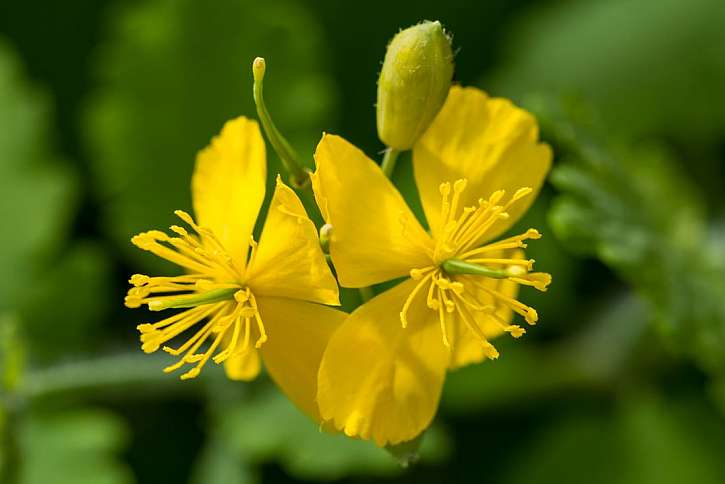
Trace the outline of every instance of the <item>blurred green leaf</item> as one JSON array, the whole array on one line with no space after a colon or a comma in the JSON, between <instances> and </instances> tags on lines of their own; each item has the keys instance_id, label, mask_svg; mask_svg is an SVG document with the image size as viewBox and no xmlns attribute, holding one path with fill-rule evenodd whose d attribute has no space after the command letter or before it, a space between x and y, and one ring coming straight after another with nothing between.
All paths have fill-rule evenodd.
<instances>
[{"instance_id":1,"label":"blurred green leaf","mask_svg":"<svg viewBox=\"0 0 725 484\"><path fill-rule=\"evenodd\" d=\"M482 85L496 93L516 97L535 89L545 92L578 94L593 102L601 111L610 131L627 134L659 133L690 143L693 139L716 142L725 126L725 62L721 47L725 42L725 4L719 0L642 0L635 2L627 0L589 0L591 1L547 3L534 10L515 27L501 44L505 46L500 68Z\"/></svg>"},{"instance_id":2,"label":"blurred green leaf","mask_svg":"<svg viewBox=\"0 0 725 484\"><path fill-rule=\"evenodd\" d=\"M655 395L644 394L631 396L621 402L613 409L606 409L599 413L580 413L570 414L552 421L530 442L518 451L503 482L510 484L533 482L544 484L553 483L561 484L596 483L638 484L643 483L676 484L691 482L705 484L721 482L725 466L721 458L721 450L725 444L725 422L699 401L677 400L666 402Z\"/></svg>"},{"instance_id":3,"label":"blurred green leaf","mask_svg":"<svg viewBox=\"0 0 725 484\"><path fill-rule=\"evenodd\" d=\"M23 459L20 477L20 484L120 484L132 482L132 478L127 468L116 460L115 455L125 447L127 439L127 431L123 423L114 415L101 410L69 410L63 413L31 414L26 416L19 429L20 445Z\"/></svg>"},{"instance_id":4,"label":"blurred green leaf","mask_svg":"<svg viewBox=\"0 0 725 484\"><path fill-rule=\"evenodd\" d=\"M223 412L219 417L216 430L233 450L247 462L278 461L290 474L302 479L332 480L351 475L386 476L399 474L404 470L389 453L369 442L351 439L341 434L332 434L324 432L290 403L277 389L267 386L250 401L240 403ZM449 441L439 429L433 428L427 432L420 449L421 460L425 462L438 462L447 457Z\"/></svg>"},{"instance_id":5,"label":"blurred green leaf","mask_svg":"<svg viewBox=\"0 0 725 484\"><path fill-rule=\"evenodd\" d=\"M258 480L251 470L238 455L234 453L222 442L213 440L207 443L196 465L191 481L194 484L213 484L217 483L234 484L250 484L258 482Z\"/></svg>"},{"instance_id":6,"label":"blurred green leaf","mask_svg":"<svg viewBox=\"0 0 725 484\"><path fill-rule=\"evenodd\" d=\"M10 313L0 313L0 408L4 402L3 398L6 392L11 392L17 388L20 382L25 366L26 354L26 350L19 334L19 322L17 317Z\"/></svg>"},{"instance_id":7,"label":"blurred green leaf","mask_svg":"<svg viewBox=\"0 0 725 484\"><path fill-rule=\"evenodd\" d=\"M97 325L101 324L109 306L111 270L109 260L100 246L90 242L81 242L65 252L60 260L43 275L26 293L19 304L23 322L23 330L35 360L64 355L73 350L80 351L86 350L96 334Z\"/></svg>"},{"instance_id":8,"label":"blurred green leaf","mask_svg":"<svg viewBox=\"0 0 725 484\"><path fill-rule=\"evenodd\" d=\"M443 414L474 415L485 410L493 410L514 405L525 405L529 402L535 405L548 398L556 398L564 392L579 388L605 388L622 379L622 372L631 371L630 362L647 322L646 309L639 299L624 294L599 303L591 316L584 315L581 319L588 320L584 328L568 337L546 344L530 342L524 344L520 341L500 340L501 357L497 360L467 367L450 373L446 381L441 406Z\"/></svg>"},{"instance_id":9,"label":"blurred green leaf","mask_svg":"<svg viewBox=\"0 0 725 484\"><path fill-rule=\"evenodd\" d=\"M693 355L704 368L711 371L725 371L725 298L725 267L718 246L708 234L700 195L687 176L662 148L651 146L612 146L598 141L604 138L579 105L563 103L540 103L537 107L546 138L554 140L561 158L551 177L553 184L562 192L550 212L550 223L559 238L572 248L588 255L595 255L633 286L650 303L656 325L676 349Z\"/></svg>"},{"instance_id":10,"label":"blurred green leaf","mask_svg":"<svg viewBox=\"0 0 725 484\"><path fill-rule=\"evenodd\" d=\"M62 239L75 205L74 195L75 181L72 174L52 151L49 133L49 103L44 94L28 84L14 55L4 43L0 43L0 139L0 217L3 221L3 243L0 252L0 309L15 308L18 299L35 279L49 256Z\"/></svg>"},{"instance_id":11,"label":"blurred green leaf","mask_svg":"<svg viewBox=\"0 0 725 484\"><path fill-rule=\"evenodd\" d=\"M204 147L228 119L241 115L254 117L251 64L256 56L267 57L265 92L268 106L276 123L296 148L303 159L311 163L311 154L324 129L329 129L335 99L333 82L323 72L326 50L315 17L298 3L287 0L268 0L262 8L245 0L224 0L213 2L159 0L123 7L112 16L111 33L98 54L97 74L99 87L90 102L85 120L86 136L96 182L96 191L103 207L105 228L119 246L147 268L158 267L156 260L132 248L128 238L139 231L166 226L173 221L173 210L190 206L190 176L197 151ZM272 151L268 150L270 160L269 173L275 175L281 168Z\"/></svg>"}]
</instances>

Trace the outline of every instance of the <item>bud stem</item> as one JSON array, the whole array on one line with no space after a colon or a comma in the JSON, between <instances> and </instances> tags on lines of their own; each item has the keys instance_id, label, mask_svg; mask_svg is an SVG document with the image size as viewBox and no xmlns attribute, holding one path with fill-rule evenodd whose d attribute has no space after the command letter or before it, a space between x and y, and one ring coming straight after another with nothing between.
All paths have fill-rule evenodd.
<instances>
[{"instance_id":1,"label":"bud stem","mask_svg":"<svg viewBox=\"0 0 725 484\"><path fill-rule=\"evenodd\" d=\"M507 272L508 271L492 269L458 259L451 258L446 260L441 264L441 268L448 274L469 275L478 275L498 279L505 279L511 275Z\"/></svg>"},{"instance_id":2,"label":"bud stem","mask_svg":"<svg viewBox=\"0 0 725 484\"><path fill-rule=\"evenodd\" d=\"M381 166L381 168L386 177L390 179L391 178L395 168L398 156L400 153L400 151L389 147L385 151Z\"/></svg>"},{"instance_id":3,"label":"bud stem","mask_svg":"<svg viewBox=\"0 0 725 484\"><path fill-rule=\"evenodd\" d=\"M253 63L253 75L254 79L253 96L259 118L268 140L279 157L290 177L291 184L296 188L304 188L310 185L309 171L300 163L296 153L289 143L279 131L272 120L265 103L263 95L263 81L266 69L266 64L264 58L256 57Z\"/></svg>"},{"instance_id":4,"label":"bud stem","mask_svg":"<svg viewBox=\"0 0 725 484\"><path fill-rule=\"evenodd\" d=\"M368 301L374 297L374 293L373 292L372 287L368 286L364 287L359 288L359 292L362 300L363 302L364 303Z\"/></svg>"}]
</instances>

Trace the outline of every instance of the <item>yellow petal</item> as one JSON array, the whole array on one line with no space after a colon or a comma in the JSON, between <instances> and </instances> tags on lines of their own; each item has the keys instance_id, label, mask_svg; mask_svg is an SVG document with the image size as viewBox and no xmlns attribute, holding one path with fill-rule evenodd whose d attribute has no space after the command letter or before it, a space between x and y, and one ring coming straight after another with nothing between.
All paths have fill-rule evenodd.
<instances>
[{"instance_id":1,"label":"yellow petal","mask_svg":"<svg viewBox=\"0 0 725 484\"><path fill-rule=\"evenodd\" d=\"M260 360L259 351L253 348L251 348L243 354L230 356L224 363L224 366L227 377L233 380L250 381L254 380L258 375L261 367Z\"/></svg>"},{"instance_id":2,"label":"yellow petal","mask_svg":"<svg viewBox=\"0 0 725 484\"><path fill-rule=\"evenodd\" d=\"M265 146L257 122L243 117L240 117L227 122L219 135L214 137L209 145L199 152L192 181L192 194L194 210L199 224L211 229L220 240L239 268L243 268L246 258L249 238L252 233L265 193L266 163Z\"/></svg>"},{"instance_id":3,"label":"yellow petal","mask_svg":"<svg viewBox=\"0 0 725 484\"><path fill-rule=\"evenodd\" d=\"M495 238L511 226L523 215L535 198L551 166L552 154L549 146L538 141L539 134L537 122L531 114L515 106L506 99L488 97L485 93L475 88L464 88L453 86L445 103L431 126L415 145L413 152L414 173L425 213L433 234L439 234L441 221L440 216L441 195L438 188L442 182L453 182L459 179L468 179L468 186L461 196L461 206L477 206L478 198L487 198L494 192L502 189L511 197L518 188L529 187L535 191L508 210L510 217L497 223L487 234L487 241Z\"/></svg>"},{"instance_id":4,"label":"yellow petal","mask_svg":"<svg viewBox=\"0 0 725 484\"><path fill-rule=\"evenodd\" d=\"M250 260L247 276L248 283L255 295L278 296L317 302L324 304L339 305L338 287L321 250L316 228L307 215L302 204L294 191L285 185L277 176L277 183L257 250Z\"/></svg>"},{"instance_id":5,"label":"yellow petal","mask_svg":"<svg viewBox=\"0 0 725 484\"><path fill-rule=\"evenodd\" d=\"M398 191L385 176L379 167L361 151L339 136L325 134L317 147L315 155L317 170L313 177L316 199L326 220L333 227L330 242L330 252L341 285L347 287L363 287L407 275L412 268L430 265L431 239L421 226Z\"/></svg>"},{"instance_id":6,"label":"yellow petal","mask_svg":"<svg viewBox=\"0 0 725 484\"><path fill-rule=\"evenodd\" d=\"M373 440L380 446L411 440L421 433L431 423L436 411L450 355L443 343L435 313L426 307L423 298L418 298L408 313L409 326L404 330L401 326L399 313L405 300L417 282L408 280L368 301L353 312L333 336L324 354L319 374L318 402L322 418L350 436Z\"/></svg>"},{"instance_id":7,"label":"yellow petal","mask_svg":"<svg viewBox=\"0 0 725 484\"><path fill-rule=\"evenodd\" d=\"M347 314L328 307L306 302L282 298L259 297L257 301L268 335L268 339L261 349L265 365L271 377L290 399L297 406L316 421L320 421L318 409L315 401L317 389L317 375L323 352L333 332L341 325Z\"/></svg>"}]
</instances>

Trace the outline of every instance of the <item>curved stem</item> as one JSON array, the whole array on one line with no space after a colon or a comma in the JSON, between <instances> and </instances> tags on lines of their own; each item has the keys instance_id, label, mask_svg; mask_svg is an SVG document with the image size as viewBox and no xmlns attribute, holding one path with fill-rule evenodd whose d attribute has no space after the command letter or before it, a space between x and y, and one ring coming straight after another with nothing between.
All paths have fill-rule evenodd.
<instances>
[{"instance_id":1,"label":"curved stem","mask_svg":"<svg viewBox=\"0 0 725 484\"><path fill-rule=\"evenodd\" d=\"M111 355L57 365L47 368L34 370L25 375L21 384L16 391L17 397L25 399L33 399L67 392L75 394L86 391L94 394L103 389L109 390L139 386L145 388L177 390L181 387L176 379L160 370L168 362L164 355L147 355L140 352ZM208 377L215 377L217 372L209 372Z\"/></svg>"},{"instance_id":2,"label":"curved stem","mask_svg":"<svg viewBox=\"0 0 725 484\"><path fill-rule=\"evenodd\" d=\"M266 69L266 64L264 58L258 57L253 61L253 73L254 79L253 92L253 96L259 119L270 143L282 162L290 177L290 181L294 187L299 189L309 187L310 185L309 170L304 167L299 161L297 154L289 143L279 131L273 122L265 103L263 93L263 82Z\"/></svg>"}]
</instances>

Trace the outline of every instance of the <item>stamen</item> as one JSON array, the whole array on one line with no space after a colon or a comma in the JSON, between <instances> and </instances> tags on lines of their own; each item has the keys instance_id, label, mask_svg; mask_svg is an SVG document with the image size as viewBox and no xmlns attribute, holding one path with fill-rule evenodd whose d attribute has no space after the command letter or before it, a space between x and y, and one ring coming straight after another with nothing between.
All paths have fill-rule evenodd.
<instances>
[{"instance_id":1,"label":"stamen","mask_svg":"<svg viewBox=\"0 0 725 484\"><path fill-rule=\"evenodd\" d=\"M162 232L156 231L150 231L136 235L130 241L139 248L150 252L177 265L196 272L208 273L211 268L177 252L168 247L161 244L158 242L168 242L170 238Z\"/></svg>"},{"instance_id":2,"label":"stamen","mask_svg":"<svg viewBox=\"0 0 725 484\"><path fill-rule=\"evenodd\" d=\"M439 319L442 336L443 345L450 348L450 344L447 333L446 317L446 313L443 308L443 305L439 303L438 306ZM440 288L437 289L439 300L441 297L441 292L442 292Z\"/></svg>"},{"instance_id":3,"label":"stamen","mask_svg":"<svg viewBox=\"0 0 725 484\"><path fill-rule=\"evenodd\" d=\"M208 350L204 353L203 358L199 361L198 365L190 370L186 373L181 375L179 379L184 380L194 378L199 375L202 369L221 342L224 333L219 333Z\"/></svg>"},{"instance_id":4,"label":"stamen","mask_svg":"<svg viewBox=\"0 0 725 484\"><path fill-rule=\"evenodd\" d=\"M545 273L537 272L539 273L530 273L523 275L518 275L514 277L510 277L509 280L524 285L531 286L538 290L542 292L546 292L550 283L551 283L552 279L551 274Z\"/></svg>"},{"instance_id":5,"label":"stamen","mask_svg":"<svg viewBox=\"0 0 725 484\"><path fill-rule=\"evenodd\" d=\"M434 310L438 310L440 306L440 302L434 298L434 293L437 287L437 278L441 275L437 272L433 274L433 276L429 288L426 301L427 307Z\"/></svg>"},{"instance_id":6,"label":"stamen","mask_svg":"<svg viewBox=\"0 0 725 484\"><path fill-rule=\"evenodd\" d=\"M255 344L255 348L259 349L268 339L265 329L264 325L260 316L254 295L250 293L250 299L249 301L254 312L254 316L260 335L258 339Z\"/></svg>"},{"instance_id":7,"label":"stamen","mask_svg":"<svg viewBox=\"0 0 725 484\"><path fill-rule=\"evenodd\" d=\"M441 226L445 226L445 222L448 218L450 207L448 200L448 197L450 193L451 187L449 182L444 182L439 187L439 191L442 197L441 210Z\"/></svg>"},{"instance_id":8,"label":"stamen","mask_svg":"<svg viewBox=\"0 0 725 484\"><path fill-rule=\"evenodd\" d=\"M532 259L527 260L523 259L499 258L476 258L472 259L466 259L466 262L478 264L498 264L510 266L525 266L527 270L531 271L536 260Z\"/></svg>"},{"instance_id":9,"label":"stamen","mask_svg":"<svg viewBox=\"0 0 725 484\"><path fill-rule=\"evenodd\" d=\"M428 280L432 278L435 272L430 272L422 278L408 296L406 300L400 313L400 318L402 327L406 328L408 324L407 318L407 314L410 307L414 299ZM413 270L411 270L411 276L414 280L418 280L414 277L412 277Z\"/></svg>"},{"instance_id":10,"label":"stamen","mask_svg":"<svg viewBox=\"0 0 725 484\"><path fill-rule=\"evenodd\" d=\"M538 320L538 315L535 309L525 305L521 302L504 295L498 291L491 289L480 283L472 281L472 283L481 289L490 294L495 298L505 304L519 314L524 317L528 324L535 325Z\"/></svg>"},{"instance_id":11,"label":"stamen","mask_svg":"<svg viewBox=\"0 0 725 484\"><path fill-rule=\"evenodd\" d=\"M489 252L515 248L526 248L526 244L523 243L523 240L536 240L541 238L541 234L536 229L530 228L523 234L518 235L503 239L476 249L470 250L458 256L461 259L469 259L471 256Z\"/></svg>"},{"instance_id":12,"label":"stamen","mask_svg":"<svg viewBox=\"0 0 725 484\"><path fill-rule=\"evenodd\" d=\"M215 356L214 355L213 359L215 363L220 364L231 356L232 351L236 346L241 329L241 323L239 317L234 317L233 322L233 331L231 339L226 348Z\"/></svg>"},{"instance_id":13,"label":"stamen","mask_svg":"<svg viewBox=\"0 0 725 484\"><path fill-rule=\"evenodd\" d=\"M219 310L209 321L190 338L178 348L176 349L166 346L162 348L165 352L174 356L178 356L187 351L190 347L196 343L199 338L209 330L213 329L217 322L225 317L223 314L223 310ZM179 330L164 336L164 341L170 340L190 327L189 325L183 328L179 328Z\"/></svg>"},{"instance_id":14,"label":"stamen","mask_svg":"<svg viewBox=\"0 0 725 484\"><path fill-rule=\"evenodd\" d=\"M481 341L485 356L490 359L495 359L499 356L498 352L492 344L487 339L473 317L468 313L464 305L456 305L456 309L462 320L466 325Z\"/></svg>"}]
</instances>

